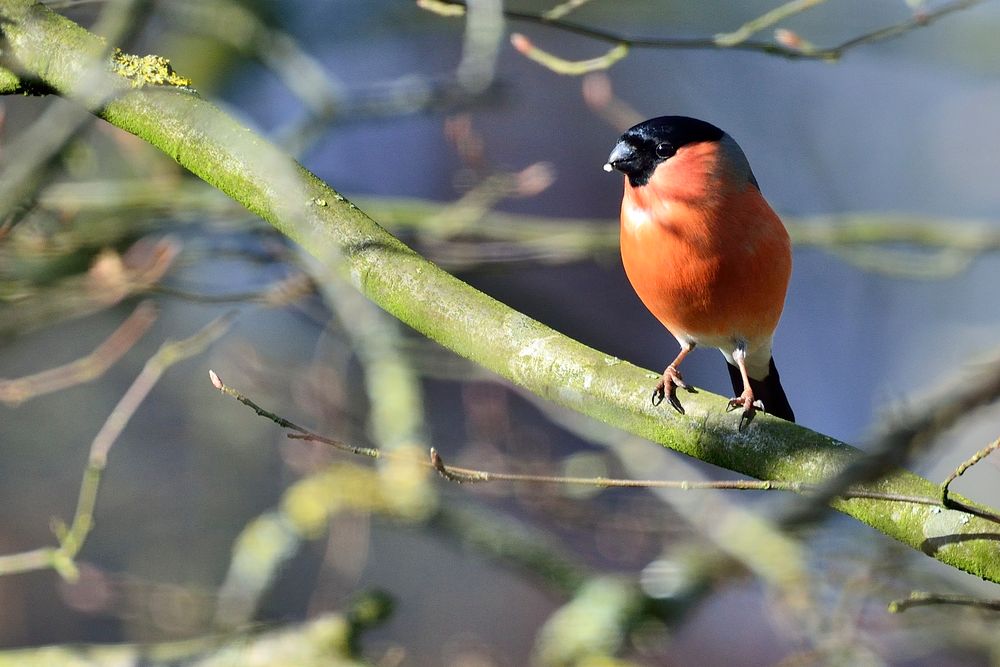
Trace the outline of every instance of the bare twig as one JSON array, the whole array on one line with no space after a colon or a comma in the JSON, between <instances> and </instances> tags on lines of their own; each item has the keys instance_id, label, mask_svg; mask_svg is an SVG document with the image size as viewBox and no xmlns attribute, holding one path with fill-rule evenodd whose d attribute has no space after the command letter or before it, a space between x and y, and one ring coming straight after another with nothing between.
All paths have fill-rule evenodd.
<instances>
[{"instance_id":1,"label":"bare twig","mask_svg":"<svg viewBox=\"0 0 1000 667\"><path fill-rule=\"evenodd\" d=\"M111 412L92 442L86 468L73 518L69 526L57 521L54 527L59 547L44 547L21 553L0 556L0 576L53 567L64 578L72 580L79 576L73 560L82 548L94 522L94 509L103 471L106 466L109 451L135 412L167 369L174 364L197 354L226 332L235 314L229 313L214 320L194 335L184 340L165 342L150 359Z\"/></svg>"},{"instance_id":2,"label":"bare twig","mask_svg":"<svg viewBox=\"0 0 1000 667\"><path fill-rule=\"evenodd\" d=\"M628 55L629 47L623 44L615 45L604 54L593 58L581 60L568 60L555 55L536 46L524 35L520 33L513 33L510 38L511 44L519 53L558 74L576 76L607 69Z\"/></svg>"},{"instance_id":3,"label":"bare twig","mask_svg":"<svg viewBox=\"0 0 1000 667\"><path fill-rule=\"evenodd\" d=\"M545 17L551 20L559 19L589 2L589 0L567 0L548 10L544 14Z\"/></svg>"},{"instance_id":4,"label":"bare twig","mask_svg":"<svg viewBox=\"0 0 1000 667\"><path fill-rule=\"evenodd\" d=\"M402 352L403 335L398 323L364 297L326 263L303 262L306 270L311 272L323 298L334 315L340 333L345 336L352 356L359 364L367 400L365 443L372 443L370 447L353 447L346 442L357 442L348 427L339 433L341 440L302 430L288 434L290 438L324 443L336 449L380 461L373 469L363 469L355 463L331 465L309 473L287 489L276 507L248 523L235 545L214 621L220 627L232 627L250 620L268 588L273 585L287 560L327 522L321 517L336 514L336 504L327 493L318 493L314 501L326 508L326 513L310 512L307 519L297 510L304 495L314 495L313 489L338 483L331 478L335 469L366 489L366 493L351 493L356 509L384 514L413 523L424 519L436 504L436 490L430 472L414 454L427 448L422 389L418 375L410 367L410 357ZM281 547L260 554L253 536L263 531L281 536L270 540ZM357 392L350 391L345 401L361 400ZM246 564L251 559L255 564L249 573Z\"/></svg>"},{"instance_id":5,"label":"bare twig","mask_svg":"<svg viewBox=\"0 0 1000 667\"><path fill-rule=\"evenodd\" d=\"M948 502L948 493L950 484L956 479L962 475L970 468L1000 447L1000 438L999 438L977 452L971 457L959 465L945 480L942 484L942 500L946 505Z\"/></svg>"},{"instance_id":6,"label":"bare twig","mask_svg":"<svg viewBox=\"0 0 1000 667\"><path fill-rule=\"evenodd\" d=\"M945 605L956 605L991 611L1000 611L1000 600L988 600L959 595L947 594L939 594L924 592L912 592L908 598L890 602L887 609L892 613L900 613L914 607Z\"/></svg>"},{"instance_id":7,"label":"bare twig","mask_svg":"<svg viewBox=\"0 0 1000 667\"><path fill-rule=\"evenodd\" d=\"M143 301L123 323L104 341L88 355L67 364L15 379L0 379L0 401L15 406L29 399L54 392L98 378L131 349L148 330L157 317L157 309L151 301Z\"/></svg>"},{"instance_id":8,"label":"bare twig","mask_svg":"<svg viewBox=\"0 0 1000 667\"><path fill-rule=\"evenodd\" d=\"M953 471L948 476L941 485L941 500L943 505L950 508L977 513L981 511L974 507L970 507L965 503L952 498L949 494L949 488L951 483L966 472L970 468L993 452L1000 448L1000 438L999 438L977 452L967 460L963 462Z\"/></svg>"},{"instance_id":9,"label":"bare twig","mask_svg":"<svg viewBox=\"0 0 1000 667\"><path fill-rule=\"evenodd\" d=\"M481 475L463 475L458 473L444 464L443 460L435 448L430 448L430 461L433 468L445 479L458 483L489 481L488 477Z\"/></svg>"},{"instance_id":10,"label":"bare twig","mask_svg":"<svg viewBox=\"0 0 1000 667\"><path fill-rule=\"evenodd\" d=\"M719 46L731 47L745 41L755 34L780 22L794 15L812 8L827 0L791 0L777 7L746 23L736 30L728 33L720 33L715 35L714 39Z\"/></svg>"},{"instance_id":11,"label":"bare twig","mask_svg":"<svg viewBox=\"0 0 1000 667\"><path fill-rule=\"evenodd\" d=\"M382 458L382 454L378 449L352 446L341 441L329 438L310 431L280 416L261 407L254 401L237 390L224 384L220 377L213 370L209 370L209 376L212 383L215 388L250 408L258 415L267 418L282 427L298 433L288 435L288 438L319 442L350 453L375 459Z\"/></svg>"},{"instance_id":12,"label":"bare twig","mask_svg":"<svg viewBox=\"0 0 1000 667\"><path fill-rule=\"evenodd\" d=\"M569 22L542 14L510 9L504 9L504 16L511 20L542 25L573 34L616 45L635 48L670 49L730 49L759 52L796 59L838 60L846 51L861 45L874 43L897 37L918 28L926 26L947 15L980 4L985 0L957 0L942 5L931 11L918 13L906 20L893 25L860 35L832 47L803 50L772 42L755 41L747 39L731 44L720 43L718 37L704 38L637 38L624 36L611 31ZM465 9L465 0L433 0L434 6L438 7L441 14L454 8ZM425 1L417 4L426 7Z\"/></svg>"},{"instance_id":13,"label":"bare twig","mask_svg":"<svg viewBox=\"0 0 1000 667\"><path fill-rule=\"evenodd\" d=\"M720 490L778 490L806 494L814 493L822 487L806 483L768 480L735 480L696 482L671 480L647 480L594 477L579 477L485 471L445 464L439 452L431 447L429 459L418 462L435 470L444 478L457 483L482 482L511 482L589 486L601 488L650 488L685 490L711 489ZM373 448L359 447L315 433L263 408L239 391L224 384L217 374L210 370L210 379L216 388L250 408L257 414L270 420L282 427L296 432L286 436L292 439L311 441L328 445L342 451L374 459L390 460L405 456ZM940 498L915 496L858 489L846 489L837 496L844 499L872 499L942 507ZM977 515L1000 523L1000 515L985 513Z\"/></svg>"}]
</instances>

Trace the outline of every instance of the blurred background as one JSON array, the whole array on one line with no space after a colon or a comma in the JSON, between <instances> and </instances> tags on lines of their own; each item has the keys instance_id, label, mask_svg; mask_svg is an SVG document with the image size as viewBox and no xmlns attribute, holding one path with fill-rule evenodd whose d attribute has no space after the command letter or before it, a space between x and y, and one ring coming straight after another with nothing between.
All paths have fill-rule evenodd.
<instances>
[{"instance_id":1,"label":"blurred background","mask_svg":"<svg viewBox=\"0 0 1000 667\"><path fill-rule=\"evenodd\" d=\"M780 536L768 518L796 499L774 493L618 490L504 483L459 486L405 460L435 447L448 463L484 470L662 479L730 479L735 476L548 405L418 336L340 284L316 283L310 260L278 233L138 139L95 119L82 119L76 133L47 156L30 200L6 206L0 229L0 492L0 553L13 554L56 544L54 522L71 522L94 437L111 447L77 572L45 568L0 577L0 645L10 649L55 644L225 640L323 618L340 619L344 660L376 665L806 665L810 664L971 665L1000 663L995 617L971 610L923 608L890 615L886 604L918 589L996 597L996 588L905 548L853 520L834 515L798 535ZM774 354L800 424L863 448L881 423L919 408L950 382L983 367L997 354L1000 202L1000 58L996 46L1000 5L979 2L887 41L857 44L835 62L731 49L635 49L608 68L577 76L557 73L513 48L511 33L565 60L600 58L612 45L554 27L499 16L499 2L472 3L472 17L441 15L404 0L165 0L140 4L122 39L130 52L162 54L203 95L278 144L412 246L474 286L585 344L658 372L676 353L676 343L638 302L625 277L615 247L622 180L600 169L623 128L664 113L697 116L724 128L741 144L769 201L786 221L796 243L793 278ZM732 31L780 2L591 2L560 4L564 21L630 37L706 38ZM757 33L753 40L823 48L936 11L948 2L829 0ZM992 406L969 416L911 463L910 468L937 481L999 435L1000 411ZM0 102L0 148L6 171L34 149L17 142L70 105L54 98L16 96ZM381 464L296 439L211 386L208 369L263 407L324 436L401 455ZM153 377L142 369L165 341L188 338L220 316L211 345ZM712 392L730 394L724 361L709 349L685 361L685 379ZM980 502L999 504L997 460L986 459L953 487ZM102 426L137 377L149 392L117 439ZM102 24L122 3L61 1L47 5L89 27ZM559 3L506 0L507 10L541 15ZM749 542L733 539L733 523L755 530ZM84 358L85 362L38 379L37 373Z\"/></svg>"}]
</instances>

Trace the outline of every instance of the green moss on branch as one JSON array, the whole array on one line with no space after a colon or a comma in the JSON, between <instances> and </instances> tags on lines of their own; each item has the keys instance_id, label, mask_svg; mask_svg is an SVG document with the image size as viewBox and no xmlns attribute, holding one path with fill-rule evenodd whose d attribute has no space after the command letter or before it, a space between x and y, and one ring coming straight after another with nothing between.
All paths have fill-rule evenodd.
<instances>
[{"instance_id":1,"label":"green moss on branch","mask_svg":"<svg viewBox=\"0 0 1000 667\"><path fill-rule=\"evenodd\" d=\"M149 86L170 86L186 88L190 88L192 84L191 80L176 73L173 69L169 60L161 56L153 55L139 56L125 53L116 47L111 59L111 71L126 79L133 88L141 88Z\"/></svg>"}]
</instances>

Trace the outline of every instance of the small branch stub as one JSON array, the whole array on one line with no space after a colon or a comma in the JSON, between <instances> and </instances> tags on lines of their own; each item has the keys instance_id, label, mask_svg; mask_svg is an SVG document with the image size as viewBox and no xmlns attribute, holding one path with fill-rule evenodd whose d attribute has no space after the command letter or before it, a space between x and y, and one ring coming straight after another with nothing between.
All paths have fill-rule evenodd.
<instances>
[{"instance_id":1,"label":"small branch stub","mask_svg":"<svg viewBox=\"0 0 1000 667\"><path fill-rule=\"evenodd\" d=\"M629 54L629 46L625 44L617 44L603 55L589 59L572 61L565 59L543 50L536 46L525 36L519 33L513 33L510 38L511 44L519 53L558 74L574 76L578 76L592 72L607 69Z\"/></svg>"},{"instance_id":2,"label":"small branch stub","mask_svg":"<svg viewBox=\"0 0 1000 667\"><path fill-rule=\"evenodd\" d=\"M432 467L444 478L450 481L455 482L460 484L470 482L489 481L487 474L482 472L477 471L471 474L465 471L460 472L456 472L448 468L445 464L442 458L435 448L430 447L430 459Z\"/></svg>"}]
</instances>

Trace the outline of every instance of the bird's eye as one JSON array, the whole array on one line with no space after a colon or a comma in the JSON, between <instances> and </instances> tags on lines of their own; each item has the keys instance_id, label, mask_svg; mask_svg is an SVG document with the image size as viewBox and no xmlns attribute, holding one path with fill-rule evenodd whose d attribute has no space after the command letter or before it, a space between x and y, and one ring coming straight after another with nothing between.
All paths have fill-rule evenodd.
<instances>
[{"instance_id":1,"label":"bird's eye","mask_svg":"<svg viewBox=\"0 0 1000 667\"><path fill-rule=\"evenodd\" d=\"M655 148L655 154L657 158L665 159L673 156L676 152L675 146L668 142L661 142Z\"/></svg>"}]
</instances>

